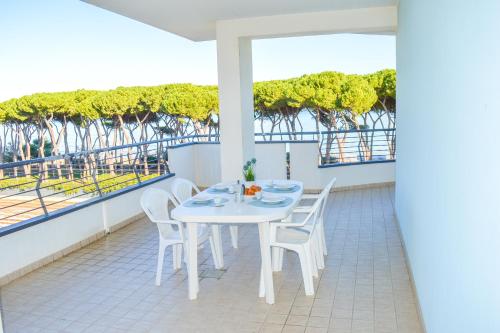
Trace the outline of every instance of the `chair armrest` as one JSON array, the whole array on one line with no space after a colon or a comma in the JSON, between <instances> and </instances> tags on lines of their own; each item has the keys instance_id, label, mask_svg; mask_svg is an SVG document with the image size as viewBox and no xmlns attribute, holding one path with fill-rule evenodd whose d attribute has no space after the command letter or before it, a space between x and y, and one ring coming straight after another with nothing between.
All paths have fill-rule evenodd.
<instances>
[{"instance_id":1,"label":"chair armrest","mask_svg":"<svg viewBox=\"0 0 500 333\"><path fill-rule=\"evenodd\" d=\"M295 227L300 227L304 226L307 221L305 219L303 223L282 222L278 222L270 223L270 238L271 242L275 242L276 240L277 234L277 230L278 228Z\"/></svg>"},{"instance_id":2,"label":"chair armrest","mask_svg":"<svg viewBox=\"0 0 500 333\"><path fill-rule=\"evenodd\" d=\"M302 222L300 223L282 222L278 222L280 223L271 223L271 227L281 228L282 227L301 227L305 225L306 224Z\"/></svg>"},{"instance_id":3,"label":"chair armrest","mask_svg":"<svg viewBox=\"0 0 500 333\"><path fill-rule=\"evenodd\" d=\"M180 222L175 220L156 220L152 221L152 222L160 224L176 224L176 225L180 224Z\"/></svg>"},{"instance_id":4,"label":"chair armrest","mask_svg":"<svg viewBox=\"0 0 500 333\"><path fill-rule=\"evenodd\" d=\"M298 206L294 208L293 213L310 213L312 209L312 205L310 206Z\"/></svg>"},{"instance_id":5,"label":"chair armrest","mask_svg":"<svg viewBox=\"0 0 500 333\"><path fill-rule=\"evenodd\" d=\"M303 194L301 197L301 199L315 199L319 198L319 194L320 196L319 192L318 194Z\"/></svg>"}]
</instances>

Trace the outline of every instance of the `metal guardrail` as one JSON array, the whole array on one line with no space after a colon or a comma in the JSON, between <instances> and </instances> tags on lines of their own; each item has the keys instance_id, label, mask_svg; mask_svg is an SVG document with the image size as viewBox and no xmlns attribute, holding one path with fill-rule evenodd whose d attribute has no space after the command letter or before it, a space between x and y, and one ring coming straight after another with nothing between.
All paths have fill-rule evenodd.
<instances>
[{"instance_id":1,"label":"metal guardrail","mask_svg":"<svg viewBox=\"0 0 500 333\"><path fill-rule=\"evenodd\" d=\"M396 150L396 131L394 127L389 129L369 129L341 131L324 131L320 133L319 150L320 148L320 159L319 164L322 166L332 166L346 164L356 164L385 161L394 161Z\"/></svg>"},{"instance_id":2,"label":"metal guardrail","mask_svg":"<svg viewBox=\"0 0 500 333\"><path fill-rule=\"evenodd\" d=\"M388 161L395 161L396 139L396 132L395 128L389 128L387 129L359 129L328 131L291 132L271 133L256 133L256 142L263 142L267 143L278 142L294 143L295 142L317 142L319 151L319 159L318 163L320 167L338 166Z\"/></svg>"},{"instance_id":3,"label":"metal guardrail","mask_svg":"<svg viewBox=\"0 0 500 333\"><path fill-rule=\"evenodd\" d=\"M118 190L141 183L146 180L170 173L168 166L167 148L172 140L160 140L132 144L44 158L1 164L0 169L3 175L0 179L0 227L18 222L42 215L46 216L57 210L89 199L93 197L101 197Z\"/></svg>"},{"instance_id":4,"label":"metal guardrail","mask_svg":"<svg viewBox=\"0 0 500 333\"><path fill-rule=\"evenodd\" d=\"M256 142L274 142L278 141L283 142L309 141L317 141L321 136L322 132L312 131L303 131L301 132L271 132L255 133L255 138Z\"/></svg>"},{"instance_id":5,"label":"metal guardrail","mask_svg":"<svg viewBox=\"0 0 500 333\"><path fill-rule=\"evenodd\" d=\"M218 142L218 135L207 134L176 137L129 144L28 160L0 164L0 228L36 217L46 217L59 210L98 197L104 197L112 193L170 174L168 163L168 148L201 142L208 143Z\"/></svg>"},{"instance_id":6,"label":"metal guardrail","mask_svg":"<svg viewBox=\"0 0 500 333\"><path fill-rule=\"evenodd\" d=\"M0 227L12 224L38 216L47 216L60 209L97 197L104 197L109 194L160 176L170 174L168 163L168 149L188 144L205 143L218 143L220 136L207 134L176 137L142 142L42 158L0 164ZM310 142L317 143L320 154L319 167L366 163L372 161L390 161L395 159L395 129L373 129L369 130L331 131L286 133L255 133L256 142L265 143L277 143ZM289 154L286 161L289 165Z\"/></svg>"}]
</instances>

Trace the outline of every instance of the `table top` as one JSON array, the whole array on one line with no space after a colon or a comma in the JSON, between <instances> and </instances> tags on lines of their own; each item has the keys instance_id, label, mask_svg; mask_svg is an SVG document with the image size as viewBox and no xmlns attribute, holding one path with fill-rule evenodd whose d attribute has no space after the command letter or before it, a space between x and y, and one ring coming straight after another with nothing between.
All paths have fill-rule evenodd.
<instances>
[{"instance_id":1,"label":"table top","mask_svg":"<svg viewBox=\"0 0 500 333\"><path fill-rule=\"evenodd\" d=\"M221 207L206 206L192 207L188 207L182 204L172 210L171 215L173 219L183 222L210 223L259 223L280 220L285 218L290 215L299 202L303 192L303 185L300 181L285 180L273 181L279 183L297 184L300 189L292 193L282 192L284 193L275 193L263 192L264 196L269 197L288 197L292 199L292 203L285 207L259 207L249 204L250 201L255 199L245 197L245 202L236 203L234 199L234 194L224 193L209 193L208 189L201 192L194 197L220 197L230 199ZM263 187L272 182L269 180L262 180L254 182L259 186Z\"/></svg>"}]
</instances>

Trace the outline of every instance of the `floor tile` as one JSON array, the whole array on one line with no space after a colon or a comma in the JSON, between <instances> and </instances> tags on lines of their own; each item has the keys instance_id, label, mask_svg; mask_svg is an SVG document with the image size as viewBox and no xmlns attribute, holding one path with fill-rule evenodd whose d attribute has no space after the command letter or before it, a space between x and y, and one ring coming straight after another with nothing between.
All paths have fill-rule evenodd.
<instances>
[{"instance_id":1,"label":"floor tile","mask_svg":"<svg viewBox=\"0 0 500 333\"><path fill-rule=\"evenodd\" d=\"M283 271L274 273L276 305L269 305L257 296L260 267L258 232L256 226L243 226L239 228L239 249L231 248L228 228L223 227L224 270L215 270L208 245L200 249L199 262L201 275L199 299L188 301L187 276L185 269L173 272L171 248L166 251L161 287L154 286L158 238L156 226L144 220L133 223L77 251L14 281L0 289L6 332L204 332L364 332L422 332L394 215L394 186L337 192L330 196L325 219L325 234L329 254L325 259L325 268L315 280L316 293L315 297L305 296L298 257L292 253L286 253Z\"/></svg>"}]
</instances>

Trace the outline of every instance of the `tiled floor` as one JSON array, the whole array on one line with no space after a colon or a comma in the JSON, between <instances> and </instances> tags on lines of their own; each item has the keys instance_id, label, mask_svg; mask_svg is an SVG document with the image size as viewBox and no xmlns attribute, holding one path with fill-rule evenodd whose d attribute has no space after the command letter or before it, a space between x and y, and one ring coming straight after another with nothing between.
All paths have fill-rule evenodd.
<instances>
[{"instance_id":1,"label":"tiled floor","mask_svg":"<svg viewBox=\"0 0 500 333\"><path fill-rule=\"evenodd\" d=\"M277 300L275 305L267 305L258 295L259 252L256 226L240 227L240 248L235 250L230 247L227 228L223 230L226 271L217 271L213 269L208 245L200 251L200 270L202 277L198 301L188 301L185 269L174 273L171 268L171 253L167 255L161 288L154 285L157 244L157 232L154 225L145 221L134 223L89 246L36 271L2 288L1 293L6 333L17 332L252 332L422 332L401 244L393 216L393 187L334 193L330 197L326 230L329 250L325 269L314 283L317 289L315 297L304 296L298 261L294 254L287 253L283 272L274 275Z\"/></svg>"}]
</instances>

